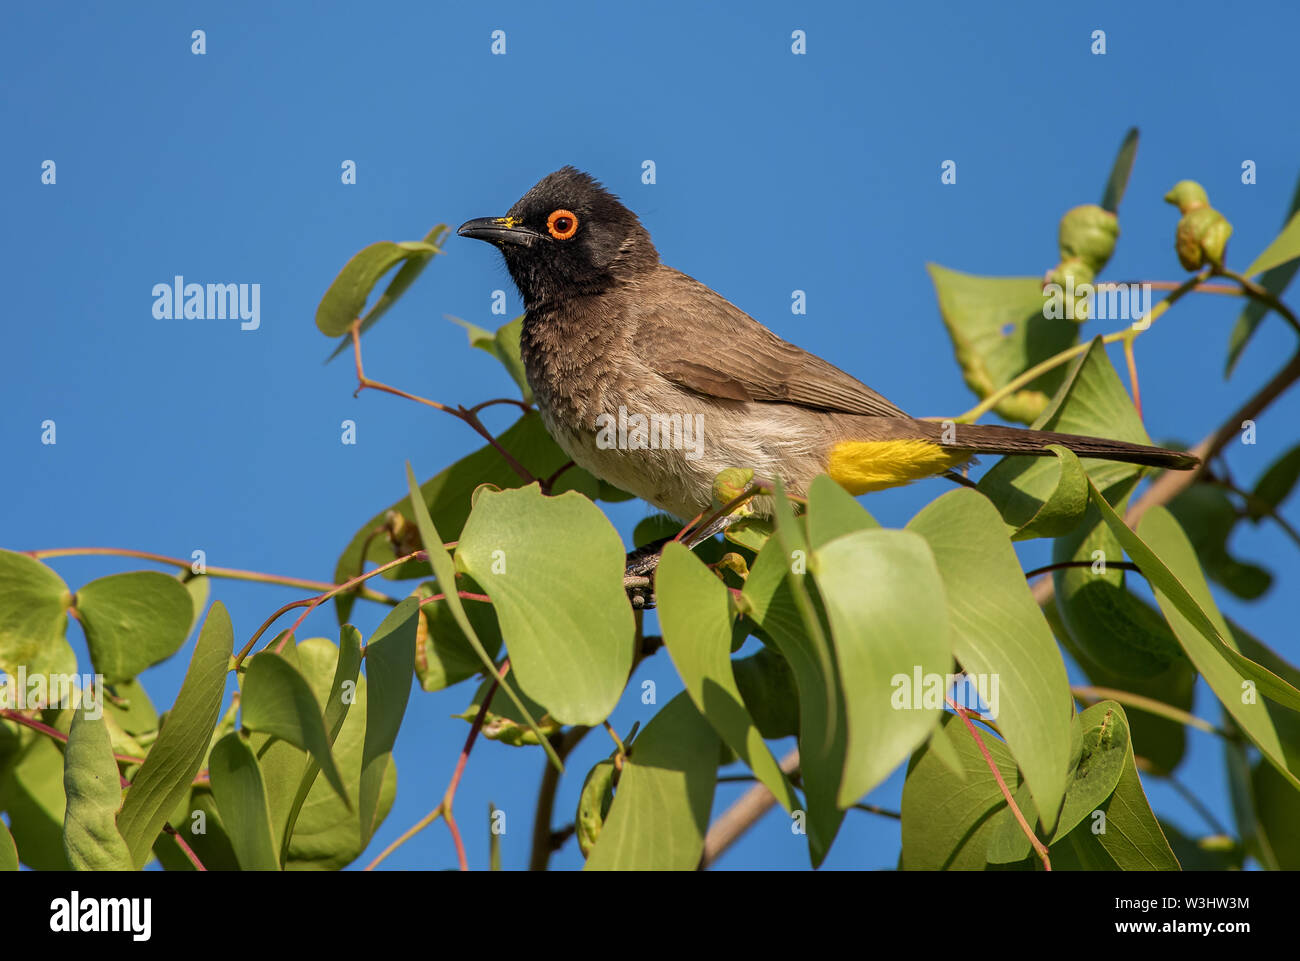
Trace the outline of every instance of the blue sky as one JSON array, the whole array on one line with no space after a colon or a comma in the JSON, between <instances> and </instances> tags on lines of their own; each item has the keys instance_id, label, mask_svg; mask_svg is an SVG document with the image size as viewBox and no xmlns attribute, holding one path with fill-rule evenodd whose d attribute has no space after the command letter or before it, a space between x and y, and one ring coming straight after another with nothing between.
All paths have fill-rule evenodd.
<instances>
[{"instance_id":1,"label":"blue sky","mask_svg":"<svg viewBox=\"0 0 1300 961\"><path fill-rule=\"evenodd\" d=\"M972 406L939 318L925 263L977 273L1035 275L1056 264L1056 222L1068 207L1099 200L1117 146L1131 124L1143 133L1109 279L1182 280L1171 246L1178 214L1160 199L1177 179L1198 179L1235 226L1228 262L1242 268L1278 231L1300 168L1300 133L1288 104L1298 12L1283 0L1233 14L1217 4L972 5L968 4L393 4L10 5L0 34L3 221L0 250L10 302L0 382L0 545L11 548L115 545L184 556L201 547L210 563L325 580L354 529L404 492L404 461L423 479L480 445L456 420L376 392L356 398L348 360L321 366L330 346L313 326L317 300L349 255L374 240L419 240L433 224L504 212L540 176L569 162L600 178L642 216L665 261L703 281L787 338L834 361L917 415L955 414ZM485 244L456 239L365 342L368 374L420 394L464 404L510 393L510 380L444 313L492 328L491 291L506 289L512 317L522 308L496 253ZM1239 300L1199 296L1180 305L1137 342L1145 416L1151 436L1194 442L1205 435L1291 352L1293 336L1270 317L1227 383L1222 362ZM375 853L437 803L466 733L458 714L473 693L464 686L436 695L415 692L397 747L399 801L371 848ZM525 865L541 755L480 742L457 797L472 865L486 864L488 800L507 810L504 864ZM1274 570L1278 582L1262 602L1221 606L1294 662L1300 658L1290 603L1300 571L1295 546L1268 526L1239 531L1233 550ZM236 320L155 320L151 288L180 274L193 281L261 284L261 328L243 332ZM891 867L897 854L897 823L852 811L826 867ZM1235 476L1251 481L1299 435L1300 394L1291 393L1259 420L1259 445L1230 451ZM721 867L806 867L806 849L773 814L732 851ZM1229 818L1217 743L1193 731L1182 776L1223 821ZM294 590L218 581L241 644ZM899 526L948 486L933 481L865 500L882 523ZM392 867L454 865L449 835L439 824L394 855ZM575 756L557 802L557 824L569 819L584 772L609 746L594 735ZM191 648L144 676L157 704L171 704ZM1205 826L1169 788L1147 781L1156 809L1191 833ZM53 564L72 586L133 564L71 558ZM661 655L641 669L667 692L677 688L670 662ZM608 510L625 536L647 510L639 501ZM632 695L612 719L621 731L649 714ZM319 614L301 636L338 634L331 612ZM897 807L901 773L869 799ZM808 315L790 314L791 290L807 290ZM365 604L355 618L368 634L382 612ZM357 420L359 444L339 443L344 418ZM58 445L40 445L40 423L57 421ZM958 183L940 185L940 163L957 161ZM807 31L807 55L790 53L792 30ZM1092 30L1106 30L1107 54L1089 53ZM1046 562L1041 542L1021 551L1027 565ZM1242 160L1257 162L1258 183L1240 183ZM340 184L342 161L357 162L357 184ZM554 859L561 868L581 863L572 843ZM191 54L192 30L206 30L206 55ZM40 183L44 160L57 162L57 184ZM495 29L506 31L506 55L490 54ZM1209 692L1199 691L1198 712L1216 718ZM656 184L640 182L645 159L656 162ZM488 424L503 430L511 416L498 408ZM744 788L720 788L719 810Z\"/></svg>"}]
</instances>

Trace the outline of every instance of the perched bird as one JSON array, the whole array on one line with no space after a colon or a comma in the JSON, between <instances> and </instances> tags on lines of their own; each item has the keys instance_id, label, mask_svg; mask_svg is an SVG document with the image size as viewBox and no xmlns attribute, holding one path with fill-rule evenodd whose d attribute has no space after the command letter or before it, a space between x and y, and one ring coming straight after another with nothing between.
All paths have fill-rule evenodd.
<instances>
[{"instance_id":1,"label":"perched bird","mask_svg":"<svg viewBox=\"0 0 1300 961\"><path fill-rule=\"evenodd\" d=\"M1174 469L1192 469L1199 461L1186 453L1108 439L991 425L954 425L916 419L844 371L777 336L707 286L660 262L657 250L636 215L587 174L567 166L543 178L502 217L476 218L460 226L458 234L498 246L526 307L520 345L527 377L547 429L578 466L680 518L689 519L710 507L715 476L726 468L752 468L759 479L780 478L791 492L804 495L815 476L824 472L853 494L897 486L968 463L977 454L1051 455L1045 445L1060 444L1083 456ZM760 514L771 510L760 498L754 505Z\"/></svg>"}]
</instances>

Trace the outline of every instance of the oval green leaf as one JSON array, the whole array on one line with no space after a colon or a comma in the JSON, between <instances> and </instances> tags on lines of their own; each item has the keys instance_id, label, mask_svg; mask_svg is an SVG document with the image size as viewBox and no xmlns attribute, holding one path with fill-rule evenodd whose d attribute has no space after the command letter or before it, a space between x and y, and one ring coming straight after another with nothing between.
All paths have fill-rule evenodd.
<instances>
[{"instance_id":1,"label":"oval green leaf","mask_svg":"<svg viewBox=\"0 0 1300 961\"><path fill-rule=\"evenodd\" d=\"M274 837L265 783L259 762L248 743L237 731L223 737L213 748L209 762L211 791L242 870L273 871L279 870L278 846Z\"/></svg>"},{"instance_id":2,"label":"oval green leaf","mask_svg":"<svg viewBox=\"0 0 1300 961\"><path fill-rule=\"evenodd\" d=\"M655 579L660 624L667 650L696 707L723 740L773 794L788 813L799 805L793 787L770 751L742 699L731 664L732 619L727 587L680 543L670 543L664 548Z\"/></svg>"},{"instance_id":3,"label":"oval green leaf","mask_svg":"<svg viewBox=\"0 0 1300 961\"><path fill-rule=\"evenodd\" d=\"M813 552L811 567L829 620L847 709L847 754L837 802L846 809L879 784L927 738L943 710L942 699L936 705L915 688L914 679L947 678L952 664L950 623L945 588L927 541L913 532L869 529L845 535Z\"/></svg>"},{"instance_id":4,"label":"oval green leaf","mask_svg":"<svg viewBox=\"0 0 1300 961\"><path fill-rule=\"evenodd\" d=\"M611 713L624 688L632 664L634 617L623 586L624 550L617 532L593 502L573 492L546 498L535 485L515 490L483 491L456 547L456 566L475 579L492 599L519 686L563 724L598 724Z\"/></svg>"},{"instance_id":5,"label":"oval green leaf","mask_svg":"<svg viewBox=\"0 0 1300 961\"><path fill-rule=\"evenodd\" d=\"M76 593L75 608L84 629L92 663L110 682L130 679L175 653L183 644L191 629L194 608L189 591L174 577L155 571L139 571L111 575L92 581Z\"/></svg>"},{"instance_id":6,"label":"oval green leaf","mask_svg":"<svg viewBox=\"0 0 1300 961\"><path fill-rule=\"evenodd\" d=\"M378 318L405 288L438 250L430 243L380 241L365 247L351 258L328 288L319 305L316 315L316 323L320 332L332 337L347 333L352 324L362 316L362 311L373 288L380 278L399 262L418 259L418 266L404 278L400 270L388 287L390 292L397 288L395 295L376 303L371 323Z\"/></svg>"},{"instance_id":7,"label":"oval green leaf","mask_svg":"<svg viewBox=\"0 0 1300 961\"><path fill-rule=\"evenodd\" d=\"M586 870L695 870L700 862L714 792L720 742L712 727L698 712L685 691L669 702L649 723L637 739L621 774L613 803L585 866Z\"/></svg>"},{"instance_id":8,"label":"oval green leaf","mask_svg":"<svg viewBox=\"0 0 1300 961\"><path fill-rule=\"evenodd\" d=\"M66 612L72 599L65 583L54 571L39 561L22 554L0 549L0 670L12 676L16 674L19 667L31 664L45 648L63 640L66 629Z\"/></svg>"},{"instance_id":9,"label":"oval green leaf","mask_svg":"<svg viewBox=\"0 0 1300 961\"><path fill-rule=\"evenodd\" d=\"M306 680L292 665L273 651L264 651L251 658L243 681L241 701L241 719L243 727L280 738L309 753L344 803L351 805L330 749L330 739L317 702Z\"/></svg>"},{"instance_id":10,"label":"oval green leaf","mask_svg":"<svg viewBox=\"0 0 1300 961\"><path fill-rule=\"evenodd\" d=\"M939 498L916 515L906 528L925 537L935 558L948 601L954 654L965 671L988 678L986 688L996 692L996 723L1023 772L1049 830L1061 805L1069 769L1072 703L1065 666L1051 632L1029 588L998 512L984 497L970 489L958 489Z\"/></svg>"}]
</instances>

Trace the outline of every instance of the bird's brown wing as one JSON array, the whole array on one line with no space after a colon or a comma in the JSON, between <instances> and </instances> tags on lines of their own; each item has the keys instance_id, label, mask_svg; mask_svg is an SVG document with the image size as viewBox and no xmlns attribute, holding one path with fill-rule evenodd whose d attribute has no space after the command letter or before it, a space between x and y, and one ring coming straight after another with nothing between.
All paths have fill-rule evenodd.
<instances>
[{"instance_id":1,"label":"bird's brown wing","mask_svg":"<svg viewBox=\"0 0 1300 961\"><path fill-rule=\"evenodd\" d=\"M673 269L661 266L636 289L630 314L635 326L633 337L642 355L658 374L693 392L731 400L782 403L821 410L873 416L908 417L902 410L875 391L833 365L777 336L705 285Z\"/></svg>"}]
</instances>

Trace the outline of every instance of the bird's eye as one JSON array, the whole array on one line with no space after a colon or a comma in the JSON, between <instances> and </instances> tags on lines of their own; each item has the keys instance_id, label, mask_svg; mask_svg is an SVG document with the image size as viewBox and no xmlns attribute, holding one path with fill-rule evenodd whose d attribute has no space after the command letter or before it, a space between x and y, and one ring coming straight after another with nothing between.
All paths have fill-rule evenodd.
<instances>
[{"instance_id":1,"label":"bird's eye","mask_svg":"<svg viewBox=\"0 0 1300 961\"><path fill-rule=\"evenodd\" d=\"M548 230L552 237L559 240L566 240L572 238L576 233L578 225L578 219L571 211L564 209L557 209L549 215L547 223Z\"/></svg>"}]
</instances>

